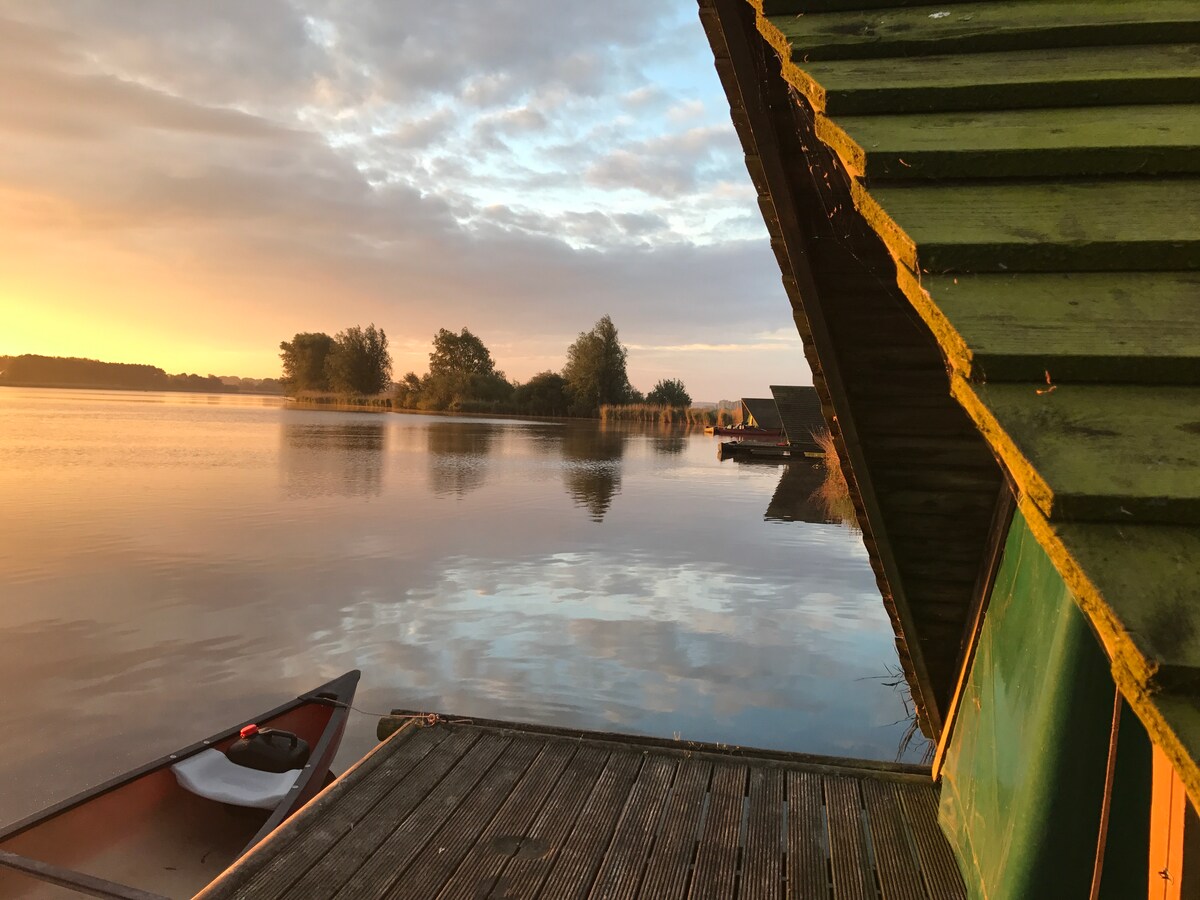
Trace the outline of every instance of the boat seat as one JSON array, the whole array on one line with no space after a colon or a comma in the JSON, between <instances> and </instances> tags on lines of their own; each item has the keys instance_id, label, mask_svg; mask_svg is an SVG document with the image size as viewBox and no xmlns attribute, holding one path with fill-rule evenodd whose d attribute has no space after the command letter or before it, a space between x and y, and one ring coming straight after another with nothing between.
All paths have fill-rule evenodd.
<instances>
[{"instance_id":1,"label":"boat seat","mask_svg":"<svg viewBox=\"0 0 1200 900\"><path fill-rule=\"evenodd\" d=\"M302 770L294 769L279 773L264 772L236 764L221 751L209 748L173 765L172 769L179 784L194 794L223 803L244 807L274 809L282 801L296 781Z\"/></svg>"}]
</instances>

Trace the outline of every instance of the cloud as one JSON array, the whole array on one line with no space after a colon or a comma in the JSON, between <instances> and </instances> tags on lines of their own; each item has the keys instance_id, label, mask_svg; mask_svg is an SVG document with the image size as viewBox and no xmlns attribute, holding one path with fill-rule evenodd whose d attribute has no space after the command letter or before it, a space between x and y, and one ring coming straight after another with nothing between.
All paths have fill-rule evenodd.
<instances>
[{"instance_id":1,"label":"cloud","mask_svg":"<svg viewBox=\"0 0 1200 900\"><path fill-rule=\"evenodd\" d=\"M342 327L356 320L381 322L399 340L430 334L449 320L483 330L541 368L602 313L609 312L639 349L728 344L730 326L746 335L788 325L790 317L695 12L667 2L562 3L537 7L505 0L481 16L472 8L411 2L344 5L327 0L220 2L177 9L117 0L63 0L34 4L0 0L0 76L11 89L0 111L0 193L9 200L0 218L14 237L0 253L0 291L80 307L72 292L98 290L97 272L106 271L106 322L146 323L148 309L172 309L184 327L170 335L166 312L156 312L157 346L215 347L264 360L242 374L272 374L277 340L296 330ZM255 325L222 340L229 317L249 310ZM201 361L174 366L207 370Z\"/></svg>"}]
</instances>

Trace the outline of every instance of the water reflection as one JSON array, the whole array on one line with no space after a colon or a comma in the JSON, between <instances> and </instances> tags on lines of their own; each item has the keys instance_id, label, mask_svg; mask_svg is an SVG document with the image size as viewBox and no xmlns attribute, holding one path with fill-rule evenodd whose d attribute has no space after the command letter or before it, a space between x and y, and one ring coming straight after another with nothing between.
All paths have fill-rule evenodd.
<instances>
[{"instance_id":1,"label":"water reflection","mask_svg":"<svg viewBox=\"0 0 1200 900\"><path fill-rule=\"evenodd\" d=\"M614 499L621 489L621 466L628 435L623 429L602 426L571 426L564 430L561 449L565 485L576 506L587 508L593 522L602 522Z\"/></svg>"},{"instance_id":2,"label":"water reflection","mask_svg":"<svg viewBox=\"0 0 1200 900\"><path fill-rule=\"evenodd\" d=\"M674 428L666 427L658 434L653 436L651 446L656 454L665 455L677 455L683 452L687 445L688 437L687 432Z\"/></svg>"},{"instance_id":3,"label":"water reflection","mask_svg":"<svg viewBox=\"0 0 1200 900\"><path fill-rule=\"evenodd\" d=\"M819 491L826 478L825 466L821 463L813 464L801 462L782 466L780 479L764 515L765 520L777 522L804 522L820 524L827 524L839 521L820 500Z\"/></svg>"},{"instance_id":4,"label":"water reflection","mask_svg":"<svg viewBox=\"0 0 1200 900\"><path fill-rule=\"evenodd\" d=\"M461 498L483 485L487 475L489 460L497 430L493 424L473 423L452 423L436 422L427 427L430 487L435 495Z\"/></svg>"},{"instance_id":5,"label":"water reflection","mask_svg":"<svg viewBox=\"0 0 1200 900\"><path fill-rule=\"evenodd\" d=\"M303 499L324 496L362 497L380 495L382 488L385 430L382 422L333 423L329 422L288 423L282 423L282 440L280 463L286 493L290 498Z\"/></svg>"}]
</instances>

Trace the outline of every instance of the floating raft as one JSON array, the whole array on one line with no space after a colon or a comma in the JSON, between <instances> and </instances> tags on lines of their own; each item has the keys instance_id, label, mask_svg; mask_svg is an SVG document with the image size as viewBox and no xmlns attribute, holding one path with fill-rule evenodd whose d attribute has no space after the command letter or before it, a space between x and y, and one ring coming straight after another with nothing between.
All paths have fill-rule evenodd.
<instances>
[{"instance_id":1,"label":"floating raft","mask_svg":"<svg viewBox=\"0 0 1200 900\"><path fill-rule=\"evenodd\" d=\"M936 822L937 788L922 767L637 738L493 722L408 719L394 734L198 896L198 900L222 898L567 898L877 898L948 900L967 896L952 854Z\"/></svg>"}]
</instances>

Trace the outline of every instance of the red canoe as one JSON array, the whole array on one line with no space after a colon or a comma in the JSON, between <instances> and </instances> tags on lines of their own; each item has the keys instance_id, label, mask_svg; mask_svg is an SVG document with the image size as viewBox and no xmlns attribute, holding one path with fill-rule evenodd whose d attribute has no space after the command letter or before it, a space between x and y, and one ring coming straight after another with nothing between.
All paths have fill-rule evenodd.
<instances>
[{"instance_id":1,"label":"red canoe","mask_svg":"<svg viewBox=\"0 0 1200 900\"><path fill-rule=\"evenodd\" d=\"M0 830L0 898L63 897L62 888L93 896L133 900L193 896L321 790L343 734L360 673L354 670L277 708L147 764ZM298 767L269 772L235 763L225 754L237 741L243 748L256 740L253 725L258 725L257 740L278 745L292 755L276 768L295 763Z\"/></svg>"}]
</instances>

